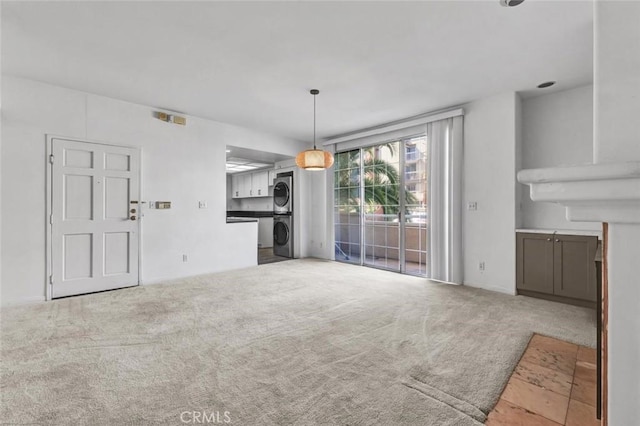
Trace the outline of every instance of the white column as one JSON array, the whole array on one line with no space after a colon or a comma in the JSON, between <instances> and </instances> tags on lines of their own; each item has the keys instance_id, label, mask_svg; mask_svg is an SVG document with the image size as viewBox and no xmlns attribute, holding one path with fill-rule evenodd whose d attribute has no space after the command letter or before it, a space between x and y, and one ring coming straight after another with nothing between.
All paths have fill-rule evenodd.
<instances>
[{"instance_id":1,"label":"white column","mask_svg":"<svg viewBox=\"0 0 640 426\"><path fill-rule=\"evenodd\" d=\"M640 121L637 116L640 109L640 2L598 1L595 6L595 70L594 93L595 117L594 162L605 163L640 161ZM640 413L640 224L640 218L633 224L610 223L609 232L608 280L609 284L608 399L609 424L613 426L637 424Z\"/></svg>"}]
</instances>

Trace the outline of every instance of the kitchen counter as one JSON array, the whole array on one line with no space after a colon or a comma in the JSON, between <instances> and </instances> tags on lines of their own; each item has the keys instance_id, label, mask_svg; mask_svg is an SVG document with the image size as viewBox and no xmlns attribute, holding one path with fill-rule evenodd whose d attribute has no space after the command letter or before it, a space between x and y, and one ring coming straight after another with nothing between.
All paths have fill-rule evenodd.
<instances>
[{"instance_id":1,"label":"kitchen counter","mask_svg":"<svg viewBox=\"0 0 640 426\"><path fill-rule=\"evenodd\" d=\"M590 230L573 230L551 229L516 229L516 232L529 233L557 234L564 235L576 235L593 236L597 236L600 241L602 238L602 231Z\"/></svg>"},{"instance_id":2,"label":"kitchen counter","mask_svg":"<svg viewBox=\"0 0 640 426\"><path fill-rule=\"evenodd\" d=\"M256 218L235 217L227 217L226 219L226 223L245 223L258 222L258 219Z\"/></svg>"},{"instance_id":3,"label":"kitchen counter","mask_svg":"<svg viewBox=\"0 0 640 426\"><path fill-rule=\"evenodd\" d=\"M227 211L227 217L244 218L254 218L269 217L273 217L273 211L251 211L247 210L245 211Z\"/></svg>"}]
</instances>

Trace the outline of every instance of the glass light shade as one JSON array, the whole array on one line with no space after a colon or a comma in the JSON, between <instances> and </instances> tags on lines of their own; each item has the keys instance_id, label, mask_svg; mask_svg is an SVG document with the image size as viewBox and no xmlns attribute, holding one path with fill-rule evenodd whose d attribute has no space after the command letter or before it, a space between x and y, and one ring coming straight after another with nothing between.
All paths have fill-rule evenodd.
<instances>
[{"instance_id":1,"label":"glass light shade","mask_svg":"<svg viewBox=\"0 0 640 426\"><path fill-rule=\"evenodd\" d=\"M326 151L315 149L300 152L296 157L296 163L298 167L307 170L323 170L329 168L333 165L334 161L332 154Z\"/></svg>"}]
</instances>

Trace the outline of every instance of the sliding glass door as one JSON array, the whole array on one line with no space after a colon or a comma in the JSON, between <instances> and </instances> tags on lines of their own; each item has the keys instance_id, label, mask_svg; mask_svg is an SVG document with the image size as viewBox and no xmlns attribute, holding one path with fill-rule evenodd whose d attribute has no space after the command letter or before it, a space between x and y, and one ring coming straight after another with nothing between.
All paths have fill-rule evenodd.
<instances>
[{"instance_id":1,"label":"sliding glass door","mask_svg":"<svg viewBox=\"0 0 640 426\"><path fill-rule=\"evenodd\" d=\"M336 154L335 177L335 222L336 260L417 275L426 275L427 240L427 217L426 213L427 177L426 163L427 145L424 135Z\"/></svg>"},{"instance_id":2,"label":"sliding glass door","mask_svg":"<svg viewBox=\"0 0 640 426\"><path fill-rule=\"evenodd\" d=\"M400 231L401 209L400 190L401 186L399 141L384 144L362 149L363 163L363 181L364 197L363 201L364 217L364 253L363 264L380 268L400 271Z\"/></svg>"}]
</instances>

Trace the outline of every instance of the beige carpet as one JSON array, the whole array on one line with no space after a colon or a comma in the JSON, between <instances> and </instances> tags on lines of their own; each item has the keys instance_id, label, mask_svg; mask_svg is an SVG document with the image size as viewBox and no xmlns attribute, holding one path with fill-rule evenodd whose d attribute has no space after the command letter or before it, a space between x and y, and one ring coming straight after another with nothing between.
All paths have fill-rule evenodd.
<instances>
[{"instance_id":1,"label":"beige carpet","mask_svg":"<svg viewBox=\"0 0 640 426\"><path fill-rule=\"evenodd\" d=\"M514 297L476 289L430 283L423 279L333 262L313 260L295 260L164 284L116 291L2 310L2 369L1 374L2 422L14 424L70 425L180 424L204 413L210 421L217 411L220 423L227 419L236 425L475 425L485 421L533 331L593 347L595 336L595 316L592 310L522 297Z\"/></svg>"}]
</instances>

